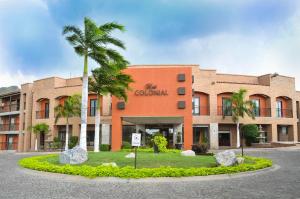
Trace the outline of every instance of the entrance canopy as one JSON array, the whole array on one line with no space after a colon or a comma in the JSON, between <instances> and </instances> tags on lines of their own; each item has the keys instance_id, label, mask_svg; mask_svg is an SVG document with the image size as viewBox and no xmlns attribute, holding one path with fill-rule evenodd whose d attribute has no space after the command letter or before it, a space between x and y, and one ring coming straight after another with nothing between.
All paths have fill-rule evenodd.
<instances>
[{"instance_id":1,"label":"entrance canopy","mask_svg":"<svg viewBox=\"0 0 300 199\"><path fill-rule=\"evenodd\" d=\"M128 122L134 124L179 124L183 123L183 117L177 116L176 117L172 116L155 117L151 116L124 116L126 117L122 117L122 119L123 121Z\"/></svg>"}]
</instances>

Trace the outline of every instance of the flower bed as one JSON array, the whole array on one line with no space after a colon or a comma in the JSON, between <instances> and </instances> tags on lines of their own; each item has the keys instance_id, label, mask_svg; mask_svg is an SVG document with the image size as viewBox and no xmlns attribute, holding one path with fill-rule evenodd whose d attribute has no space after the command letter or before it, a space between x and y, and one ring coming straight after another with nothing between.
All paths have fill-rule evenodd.
<instances>
[{"instance_id":1,"label":"flower bed","mask_svg":"<svg viewBox=\"0 0 300 199\"><path fill-rule=\"evenodd\" d=\"M98 177L109 177L132 178L161 177L172 177L195 176L205 176L209 175L230 174L242 172L251 171L257 170L272 166L272 161L268 159L255 157L245 157L246 163L229 167L204 167L182 168L166 167L166 166L158 168L141 168L135 169L131 166L119 167L95 166L83 165L62 165L51 163L46 160L57 155L46 155L44 156L37 156L21 159L19 163L22 167L35 170L49 172L83 176L91 178Z\"/></svg>"}]
</instances>

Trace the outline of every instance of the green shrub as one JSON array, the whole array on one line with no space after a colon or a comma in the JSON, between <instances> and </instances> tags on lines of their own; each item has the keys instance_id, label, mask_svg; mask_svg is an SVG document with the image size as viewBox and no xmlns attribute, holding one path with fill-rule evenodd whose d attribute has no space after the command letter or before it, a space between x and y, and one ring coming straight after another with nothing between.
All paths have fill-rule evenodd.
<instances>
[{"instance_id":1,"label":"green shrub","mask_svg":"<svg viewBox=\"0 0 300 199\"><path fill-rule=\"evenodd\" d=\"M131 149L132 147L130 143L126 141L123 141L122 148L123 149Z\"/></svg>"},{"instance_id":2,"label":"green shrub","mask_svg":"<svg viewBox=\"0 0 300 199\"><path fill-rule=\"evenodd\" d=\"M108 144L101 144L100 147L100 151L110 151L110 145Z\"/></svg>"},{"instance_id":3,"label":"green shrub","mask_svg":"<svg viewBox=\"0 0 300 199\"><path fill-rule=\"evenodd\" d=\"M69 148L71 149L75 147L78 143L78 136L71 136L69 142Z\"/></svg>"},{"instance_id":4,"label":"green shrub","mask_svg":"<svg viewBox=\"0 0 300 199\"><path fill-rule=\"evenodd\" d=\"M199 155L200 154L206 154L208 151L208 144L204 143L200 144L198 144L192 145L192 149L195 153Z\"/></svg>"},{"instance_id":5,"label":"green shrub","mask_svg":"<svg viewBox=\"0 0 300 199\"><path fill-rule=\"evenodd\" d=\"M249 124L247 125L243 125L241 129L244 135L246 143L247 146L251 146L251 143L253 143L257 141L257 137L259 136L258 128L257 125L253 124Z\"/></svg>"},{"instance_id":6,"label":"green shrub","mask_svg":"<svg viewBox=\"0 0 300 199\"><path fill-rule=\"evenodd\" d=\"M58 137L54 137L52 146L55 150L56 149L62 148L62 144L60 139Z\"/></svg>"},{"instance_id":7,"label":"green shrub","mask_svg":"<svg viewBox=\"0 0 300 199\"><path fill-rule=\"evenodd\" d=\"M59 165L53 164L47 161L48 158L52 158L59 155L55 155L51 154L53 155L37 156L21 159L18 164L25 168L55 173L60 173L72 175L78 175L92 178L95 177L109 177L132 178L161 177L172 177L195 176L202 176L224 174L229 174L241 172L251 171L261 169L272 166L272 161L268 159L255 157L251 157L245 156L245 161L246 163L229 167L209 167L187 168L173 168L169 167L151 168L147 168L135 169L131 166L121 167L122 168L117 167L97 166L96 167L85 165Z\"/></svg>"},{"instance_id":8,"label":"green shrub","mask_svg":"<svg viewBox=\"0 0 300 199\"><path fill-rule=\"evenodd\" d=\"M159 152L166 152L167 150L166 145L167 147L167 143L168 143L166 138L161 134L158 134L154 136L153 140L154 144L158 147Z\"/></svg>"}]
</instances>

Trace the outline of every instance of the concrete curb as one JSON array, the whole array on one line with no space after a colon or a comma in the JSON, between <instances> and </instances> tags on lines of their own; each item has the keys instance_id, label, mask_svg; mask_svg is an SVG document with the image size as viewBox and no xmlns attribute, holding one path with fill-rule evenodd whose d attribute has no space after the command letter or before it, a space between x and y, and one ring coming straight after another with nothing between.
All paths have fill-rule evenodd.
<instances>
[{"instance_id":1,"label":"concrete curb","mask_svg":"<svg viewBox=\"0 0 300 199\"><path fill-rule=\"evenodd\" d=\"M223 180L227 180L237 178L253 176L261 174L262 175L270 172L274 172L280 169L280 165L274 165L270 167L254 171L245 172L233 174L227 174L215 175L203 176L181 177L166 177L152 178L130 179L126 179L114 177L99 177L91 179L81 176L76 176L64 174L47 172L32 170L24 168L19 167L20 172L25 174L32 175L43 178L70 181L90 182L90 183L94 182L103 183L101 182L116 183L158 183L163 182L161 183L170 182L195 182L202 181Z\"/></svg>"}]
</instances>

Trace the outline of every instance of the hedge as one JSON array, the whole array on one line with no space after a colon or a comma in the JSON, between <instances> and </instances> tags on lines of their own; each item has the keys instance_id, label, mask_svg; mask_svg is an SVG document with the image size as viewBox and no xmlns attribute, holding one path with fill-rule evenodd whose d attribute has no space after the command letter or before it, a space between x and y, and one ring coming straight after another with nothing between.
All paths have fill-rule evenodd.
<instances>
[{"instance_id":1,"label":"hedge","mask_svg":"<svg viewBox=\"0 0 300 199\"><path fill-rule=\"evenodd\" d=\"M207 168L209 167L189 168L173 168L169 167L151 168L146 168L134 169L133 167L129 166L118 168L120 167L96 166L96 167L85 165L74 166L72 165L58 165L47 162L47 158L52 157L57 155L46 155L44 156L36 156L22 159L19 161L19 165L25 168L41 171L66 174L83 176L91 178L98 177L109 177L132 178L161 177L172 177L195 176L202 176L224 174L229 174L241 172L252 171L272 166L272 161L268 159L255 157L250 157L248 156L244 158L254 163L246 163L234 166L228 167L215 167Z\"/></svg>"},{"instance_id":2,"label":"hedge","mask_svg":"<svg viewBox=\"0 0 300 199\"><path fill-rule=\"evenodd\" d=\"M166 151L162 152L159 153L178 153L182 152L182 150L176 149L166 149ZM154 150L153 148L138 148L137 151L140 152L152 152L153 154ZM128 152L134 152L134 148L130 149L121 149L121 151Z\"/></svg>"}]
</instances>

